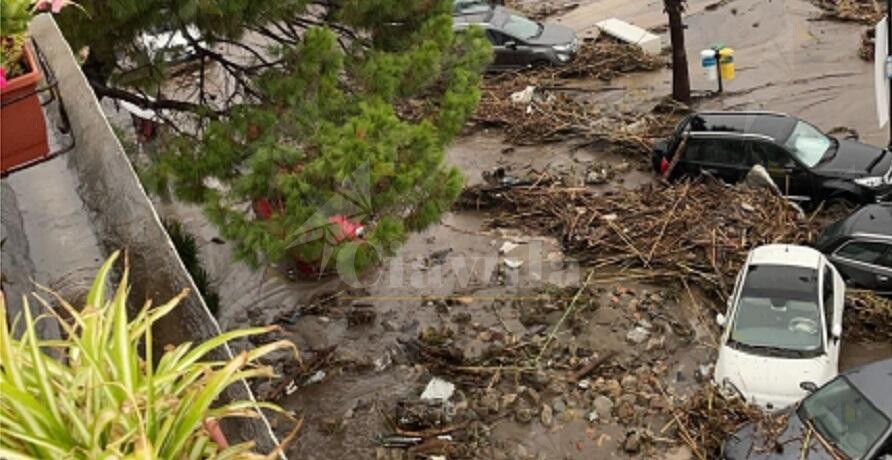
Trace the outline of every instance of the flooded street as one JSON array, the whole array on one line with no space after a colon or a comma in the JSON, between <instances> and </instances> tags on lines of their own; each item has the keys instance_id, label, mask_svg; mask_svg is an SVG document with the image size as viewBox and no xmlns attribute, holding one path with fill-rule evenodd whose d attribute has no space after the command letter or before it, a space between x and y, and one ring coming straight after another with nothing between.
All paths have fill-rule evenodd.
<instances>
[{"instance_id":1,"label":"flooded street","mask_svg":"<svg viewBox=\"0 0 892 460\"><path fill-rule=\"evenodd\" d=\"M303 276L287 264L256 271L233 257L232 247L198 207L151 197L161 218L178 220L195 239L200 259L220 300L216 318L222 330L276 323L282 329L261 341L288 338L300 348L303 363L279 354L266 361L284 378L252 383L257 398L277 403L304 420L300 435L288 448L287 458L309 460L346 459L409 459L408 449L384 449L380 444L413 436L399 428L403 407L417 401L435 376L455 385L452 407L447 410L424 403L421 411L437 412L438 428L455 427L448 458L517 460L626 459L688 460L694 455L670 433L677 403L708 381L717 353L719 329L713 313L726 309L708 289L667 275L659 282L616 265L583 266L564 237L519 230L493 213L462 202L426 231L415 233L377 268L357 279ZM873 65L857 57L863 25L817 20L820 10L803 0L689 0L686 40L697 109L779 111L800 117L826 130L841 126L855 129L863 142L885 146L888 133L878 128L873 97ZM463 172L466 186L509 186L545 183L608 197L657 184L646 155L580 135L554 142L520 145L500 128L481 124L468 127L446 152L446 161ZM3 181L4 232L20 251L4 249L4 263L11 260L39 282L76 296L101 259L99 239L79 198L70 192L80 187L57 160ZM653 71L633 71L607 81L591 77L564 80L586 107L644 118L671 90L671 70L663 67ZM551 18L589 37L596 22L614 16L658 33L668 47L662 0L585 0ZM699 72L699 51L719 42L736 49L737 79L726 83L724 95L708 95L715 88ZM881 340L842 343L840 371L892 356L892 343ZM647 267L658 245L654 243L647 258L631 241L624 240ZM46 186L35 187L35 175L57 178ZM113 123L127 127L128 114L118 111ZM557 2L515 1L530 8ZM617 221L617 212L597 217L607 223ZM283 422L274 427L281 438L290 427ZM519 209L514 224L530 215ZM609 227L624 238L623 228Z\"/></svg>"}]
</instances>

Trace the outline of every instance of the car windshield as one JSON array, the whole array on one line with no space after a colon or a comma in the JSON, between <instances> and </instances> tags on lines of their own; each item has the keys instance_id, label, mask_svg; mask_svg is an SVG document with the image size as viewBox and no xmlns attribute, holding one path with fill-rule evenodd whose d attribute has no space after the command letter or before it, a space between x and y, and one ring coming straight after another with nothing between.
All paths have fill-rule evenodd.
<instances>
[{"instance_id":1,"label":"car windshield","mask_svg":"<svg viewBox=\"0 0 892 460\"><path fill-rule=\"evenodd\" d=\"M812 167L818 164L832 144L832 140L814 127L799 120L785 144L788 149L803 163L808 167Z\"/></svg>"},{"instance_id":2,"label":"car windshield","mask_svg":"<svg viewBox=\"0 0 892 460\"><path fill-rule=\"evenodd\" d=\"M501 26L503 31L510 35L523 39L528 39L536 37L541 33L542 26L536 22L521 16L513 14L508 14L505 21Z\"/></svg>"},{"instance_id":3,"label":"car windshield","mask_svg":"<svg viewBox=\"0 0 892 460\"><path fill-rule=\"evenodd\" d=\"M826 385L804 400L798 411L799 418L806 422L810 422L822 438L849 457L855 459L863 458L889 427L891 421L878 410L844 377L840 376Z\"/></svg>"},{"instance_id":4,"label":"car windshield","mask_svg":"<svg viewBox=\"0 0 892 460\"><path fill-rule=\"evenodd\" d=\"M822 348L821 317L818 304L817 271L809 268L773 265L751 265L747 274L741 291L730 337L731 345L752 353L790 352L797 357L804 352L820 352Z\"/></svg>"}]
</instances>

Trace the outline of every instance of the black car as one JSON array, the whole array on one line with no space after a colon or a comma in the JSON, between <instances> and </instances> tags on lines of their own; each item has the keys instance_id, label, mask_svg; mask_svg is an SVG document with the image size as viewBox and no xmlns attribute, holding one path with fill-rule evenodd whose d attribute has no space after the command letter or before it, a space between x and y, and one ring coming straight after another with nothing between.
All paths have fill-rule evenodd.
<instances>
[{"instance_id":1,"label":"black car","mask_svg":"<svg viewBox=\"0 0 892 460\"><path fill-rule=\"evenodd\" d=\"M857 287L875 290L883 294L892 295L892 204L876 204L865 206L843 219L831 225L824 230L816 242L816 248L825 253L838 269L848 284Z\"/></svg>"},{"instance_id":2,"label":"black car","mask_svg":"<svg viewBox=\"0 0 892 460\"><path fill-rule=\"evenodd\" d=\"M753 166L762 164L783 193L793 201L816 203L828 200L837 200L852 203L870 203L892 199L892 155L888 151L851 140L834 138L825 134L806 122L787 115L769 112L702 112L687 116L676 129L672 137L657 144L652 155L653 166L657 172L663 174L671 167L674 153L681 147L680 158L670 172L670 178L707 172L732 184L743 179Z\"/></svg>"},{"instance_id":3,"label":"black car","mask_svg":"<svg viewBox=\"0 0 892 460\"><path fill-rule=\"evenodd\" d=\"M766 439L764 434L758 432L754 424L747 424L725 442L722 453L726 460L828 460L839 459L862 460L892 460L892 358L860 367L841 374L805 398L789 415L787 426L776 439ZM802 448L808 439L807 453L803 456Z\"/></svg>"},{"instance_id":4,"label":"black car","mask_svg":"<svg viewBox=\"0 0 892 460\"><path fill-rule=\"evenodd\" d=\"M560 25L539 23L506 8L500 6L474 13L473 5L463 4L463 13L453 15L453 29L458 32L474 26L481 27L492 44L494 52L494 60L491 66L491 70L566 64L574 58L578 48L579 42L577 35L572 29ZM484 8L479 5L475 7Z\"/></svg>"}]
</instances>

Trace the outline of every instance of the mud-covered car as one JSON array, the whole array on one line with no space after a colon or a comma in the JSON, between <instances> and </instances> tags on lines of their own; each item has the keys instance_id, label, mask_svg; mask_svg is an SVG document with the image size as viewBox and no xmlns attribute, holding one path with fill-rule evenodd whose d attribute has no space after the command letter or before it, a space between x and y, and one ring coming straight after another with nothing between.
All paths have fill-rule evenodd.
<instances>
[{"instance_id":1,"label":"mud-covered car","mask_svg":"<svg viewBox=\"0 0 892 460\"><path fill-rule=\"evenodd\" d=\"M781 192L791 200L812 204L827 201L839 201L851 204L864 204L892 200L892 154L887 150L848 139L838 139L822 132L810 124L793 116L771 112L742 111L738 112L700 112L688 116L680 123L670 138L657 143L652 154L653 167L659 175L668 175L670 179L707 173L730 183L740 182L755 165L764 167Z\"/></svg>"},{"instance_id":2,"label":"mud-covered car","mask_svg":"<svg viewBox=\"0 0 892 460\"><path fill-rule=\"evenodd\" d=\"M875 204L862 207L845 218L827 227L818 238L815 246L827 256L839 270L848 284L855 287L874 290L881 294L892 296L892 204Z\"/></svg>"},{"instance_id":3,"label":"mud-covered car","mask_svg":"<svg viewBox=\"0 0 892 460\"><path fill-rule=\"evenodd\" d=\"M789 417L786 427L775 440L758 431L754 424L747 424L727 440L723 447L723 459L728 460L892 460L892 358L860 367L841 374L819 389L803 384L814 392L787 413Z\"/></svg>"},{"instance_id":4,"label":"mud-covered car","mask_svg":"<svg viewBox=\"0 0 892 460\"><path fill-rule=\"evenodd\" d=\"M498 70L568 64L575 56L579 46L579 40L574 30L558 24L537 22L509 9L498 6L491 9L478 12L453 15L453 31L460 32L476 26L482 28L493 47L494 59L489 69ZM465 11L473 11L469 5Z\"/></svg>"},{"instance_id":5,"label":"mud-covered car","mask_svg":"<svg viewBox=\"0 0 892 460\"><path fill-rule=\"evenodd\" d=\"M820 385L837 376L844 304L845 286L841 276L823 255L815 249L802 246L774 244L761 246L751 251L739 275L732 296L728 299L728 316L718 315L717 320L724 328L713 378L720 390L727 395L737 394L749 402L769 411L777 411L793 405L808 394L799 386L803 382Z\"/></svg>"}]
</instances>

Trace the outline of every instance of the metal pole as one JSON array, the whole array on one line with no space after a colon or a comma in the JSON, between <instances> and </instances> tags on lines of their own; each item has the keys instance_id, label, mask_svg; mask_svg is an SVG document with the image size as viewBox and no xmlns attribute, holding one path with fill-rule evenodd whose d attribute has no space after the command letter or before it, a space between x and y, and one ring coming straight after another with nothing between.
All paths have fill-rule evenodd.
<instances>
[{"instance_id":1,"label":"metal pole","mask_svg":"<svg viewBox=\"0 0 892 460\"><path fill-rule=\"evenodd\" d=\"M887 13L886 19L887 45L887 55L892 52L892 0L886 0ZM889 142L889 147L892 148L892 88L889 91L889 103L890 121L888 122L890 135ZM887 81L886 80L887 87L892 87L892 82L888 80L890 76L887 73L886 77ZM887 58L887 62L882 63L884 67L884 70L887 69L888 55Z\"/></svg>"},{"instance_id":2,"label":"metal pole","mask_svg":"<svg viewBox=\"0 0 892 460\"><path fill-rule=\"evenodd\" d=\"M716 67L718 75L718 92L719 94L723 93L723 83L721 69L721 62L718 50L716 50ZM887 0L891 2L892 0ZM889 141L892 142L892 140Z\"/></svg>"}]
</instances>

